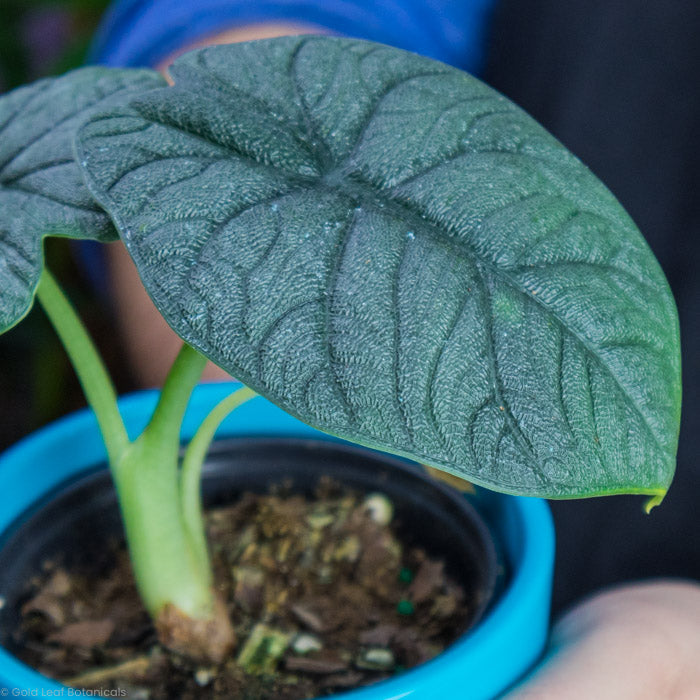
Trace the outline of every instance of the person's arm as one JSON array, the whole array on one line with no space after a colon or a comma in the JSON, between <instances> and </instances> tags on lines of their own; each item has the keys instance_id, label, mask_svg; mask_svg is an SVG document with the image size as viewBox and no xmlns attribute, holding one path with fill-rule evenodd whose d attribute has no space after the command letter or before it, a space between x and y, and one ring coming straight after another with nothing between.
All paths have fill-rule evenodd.
<instances>
[{"instance_id":1,"label":"person's arm","mask_svg":"<svg viewBox=\"0 0 700 700\"><path fill-rule=\"evenodd\" d=\"M563 617L553 628L549 651L545 659L522 684L505 696L503 700L696 700L700 697L700 585L692 582L672 581L653 581L630 584L600 593L579 604Z\"/></svg>"}]
</instances>

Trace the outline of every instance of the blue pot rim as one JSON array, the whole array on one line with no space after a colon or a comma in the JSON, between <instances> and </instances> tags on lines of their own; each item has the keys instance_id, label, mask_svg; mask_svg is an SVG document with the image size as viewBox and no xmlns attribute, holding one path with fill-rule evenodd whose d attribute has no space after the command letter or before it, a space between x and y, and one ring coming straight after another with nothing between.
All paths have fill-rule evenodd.
<instances>
[{"instance_id":1,"label":"blue pot rim","mask_svg":"<svg viewBox=\"0 0 700 700\"><path fill-rule=\"evenodd\" d=\"M454 692L455 682L469 683L469 698L474 700L494 697L518 679L539 657L546 643L554 559L554 529L549 507L544 500L487 493L491 509L508 532L505 537L511 569L511 578L506 588L481 622L434 659L401 675L368 687L329 697L346 700L428 700ZM75 476L104 460L104 450L94 417L90 409L83 409L60 419L28 436L0 456L0 493L9 501L0 508L0 540L23 513L67 479ZM290 416L259 396L239 409L222 424L220 436L257 435L308 437L337 441ZM0 648L0 687L57 691L65 686L43 676ZM201 384L194 393L183 424L183 438L191 437L201 417L236 386L229 383ZM147 421L158 397L158 391L148 390L121 397L119 404L131 437L139 433ZM58 459L61 467L40 478L26 479L31 472L27 466L42 456ZM77 445L81 457L72 459L58 450L67 443Z\"/></svg>"}]
</instances>

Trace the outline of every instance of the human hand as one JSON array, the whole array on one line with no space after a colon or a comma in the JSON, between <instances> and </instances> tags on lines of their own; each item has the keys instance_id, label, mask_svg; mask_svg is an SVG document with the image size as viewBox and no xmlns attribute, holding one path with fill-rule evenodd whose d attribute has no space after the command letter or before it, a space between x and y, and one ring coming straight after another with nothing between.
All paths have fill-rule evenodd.
<instances>
[{"instance_id":1,"label":"human hand","mask_svg":"<svg viewBox=\"0 0 700 700\"><path fill-rule=\"evenodd\" d=\"M541 664L516 688L505 695L503 700L652 700L697 700L700 696L700 585L690 582L659 580L626 585L600 593L573 608L554 626L547 655Z\"/></svg>"}]
</instances>

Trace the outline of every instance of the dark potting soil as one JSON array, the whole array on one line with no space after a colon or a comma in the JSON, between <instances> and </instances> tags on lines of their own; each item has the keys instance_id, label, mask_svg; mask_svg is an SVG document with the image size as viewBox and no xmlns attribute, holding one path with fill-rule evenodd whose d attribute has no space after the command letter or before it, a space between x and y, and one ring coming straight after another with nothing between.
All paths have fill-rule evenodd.
<instances>
[{"instance_id":1,"label":"dark potting soil","mask_svg":"<svg viewBox=\"0 0 700 700\"><path fill-rule=\"evenodd\" d=\"M419 548L406 546L399 540L390 502L381 493L365 496L322 479L314 500L288 493L282 486L265 495L246 494L234 505L207 512L208 533L218 587L225 598L239 641L234 655L219 667L202 667L161 647L138 597L123 543L113 542L95 571L68 571L58 562L45 562L43 574L31 582L22 609L22 624L12 638L15 654L47 675L74 687L125 692L129 698L169 699L284 700L314 698L386 679L437 655L468 627L477 591L466 591L446 575L443 564Z\"/></svg>"}]
</instances>

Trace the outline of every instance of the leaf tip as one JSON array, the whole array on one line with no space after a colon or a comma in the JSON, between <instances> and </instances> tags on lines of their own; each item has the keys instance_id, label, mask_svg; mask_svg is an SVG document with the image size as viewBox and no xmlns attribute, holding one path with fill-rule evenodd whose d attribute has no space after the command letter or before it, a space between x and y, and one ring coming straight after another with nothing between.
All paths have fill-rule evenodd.
<instances>
[{"instance_id":1,"label":"leaf tip","mask_svg":"<svg viewBox=\"0 0 700 700\"><path fill-rule=\"evenodd\" d=\"M659 490L645 502L644 507L645 513L648 515L654 507L660 505L664 498L667 492L666 490Z\"/></svg>"}]
</instances>

